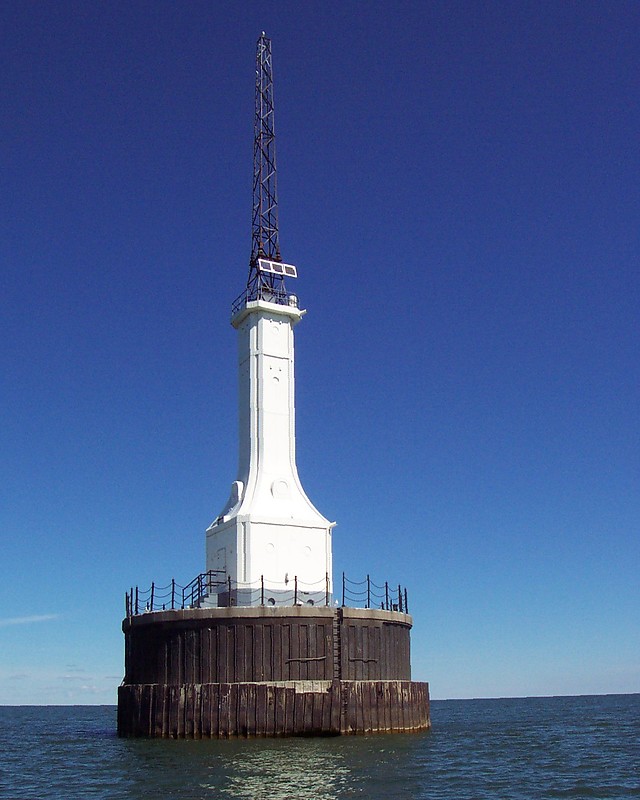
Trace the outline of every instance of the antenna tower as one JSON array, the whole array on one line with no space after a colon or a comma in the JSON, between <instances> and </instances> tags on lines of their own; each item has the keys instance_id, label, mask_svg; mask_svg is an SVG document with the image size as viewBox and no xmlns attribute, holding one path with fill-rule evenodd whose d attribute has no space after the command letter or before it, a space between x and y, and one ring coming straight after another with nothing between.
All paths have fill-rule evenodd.
<instances>
[{"instance_id":1,"label":"antenna tower","mask_svg":"<svg viewBox=\"0 0 640 800\"><path fill-rule=\"evenodd\" d=\"M274 100L271 41L263 31L257 41L254 133L253 172L252 246L246 296L247 301L261 299L286 305L289 301L284 284L284 275L296 276L296 269L290 265L283 265L279 246L275 136L274 121Z\"/></svg>"}]
</instances>

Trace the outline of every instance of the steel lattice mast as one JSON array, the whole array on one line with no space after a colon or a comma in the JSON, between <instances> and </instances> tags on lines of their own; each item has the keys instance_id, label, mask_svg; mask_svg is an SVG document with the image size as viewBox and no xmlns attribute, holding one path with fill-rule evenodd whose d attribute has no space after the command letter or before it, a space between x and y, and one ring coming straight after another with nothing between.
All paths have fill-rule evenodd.
<instances>
[{"instance_id":1,"label":"steel lattice mast","mask_svg":"<svg viewBox=\"0 0 640 800\"><path fill-rule=\"evenodd\" d=\"M282 262L279 245L276 158L274 116L274 98L271 41L263 31L257 41L254 133L253 172L252 246L246 300L264 299L279 303L288 303L284 285L284 275L296 276L296 269L290 265L277 266Z\"/></svg>"},{"instance_id":2,"label":"steel lattice mast","mask_svg":"<svg viewBox=\"0 0 640 800\"><path fill-rule=\"evenodd\" d=\"M252 261L260 257L266 257L273 260L280 260L278 233L276 157L275 142L273 78L271 43L263 31L257 43L254 133L253 188L252 245Z\"/></svg>"}]
</instances>

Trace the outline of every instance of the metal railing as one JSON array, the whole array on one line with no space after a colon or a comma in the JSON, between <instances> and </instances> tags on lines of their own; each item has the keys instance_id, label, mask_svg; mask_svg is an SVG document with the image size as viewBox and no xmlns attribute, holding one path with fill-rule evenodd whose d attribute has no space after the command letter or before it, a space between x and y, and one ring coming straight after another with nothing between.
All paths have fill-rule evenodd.
<instances>
[{"instance_id":1,"label":"metal railing","mask_svg":"<svg viewBox=\"0 0 640 800\"><path fill-rule=\"evenodd\" d=\"M243 291L233 302L231 312L232 318L239 311L249 302L255 300L262 300L282 305L290 305L290 300L291 294L285 290L262 285L257 287Z\"/></svg>"},{"instance_id":2,"label":"metal railing","mask_svg":"<svg viewBox=\"0 0 640 800\"><path fill-rule=\"evenodd\" d=\"M185 586L178 584L174 579L165 586L160 586L153 582L148 590L140 590L138 586L125 593L125 603L127 617L150 611L169 610L200 607L205 598L216 591L219 587L224 585L226 578L226 572L211 570L200 574Z\"/></svg>"},{"instance_id":3,"label":"metal railing","mask_svg":"<svg viewBox=\"0 0 640 800\"><path fill-rule=\"evenodd\" d=\"M349 580L343 571L342 576L342 606L348 606L370 608L377 608L389 611L397 611L408 614L408 598L407 589L399 585L390 585L387 581L382 585L378 585L371 580L369 575L362 581L355 581Z\"/></svg>"},{"instance_id":4,"label":"metal railing","mask_svg":"<svg viewBox=\"0 0 640 800\"><path fill-rule=\"evenodd\" d=\"M173 580L164 587L152 582L150 589L141 590L137 585L125 593L125 607L127 617L149 612L190 608L216 605L220 607L237 606L271 606L332 605L329 575L323 580L312 584L301 581L296 577L281 583L266 581L263 575L255 585L235 581L223 571L212 570L201 574L184 586ZM373 582L368 574L364 581L352 581L342 572L342 606L378 609L408 613L407 589L385 582L382 586ZM209 597L215 597L215 603L208 601Z\"/></svg>"}]
</instances>

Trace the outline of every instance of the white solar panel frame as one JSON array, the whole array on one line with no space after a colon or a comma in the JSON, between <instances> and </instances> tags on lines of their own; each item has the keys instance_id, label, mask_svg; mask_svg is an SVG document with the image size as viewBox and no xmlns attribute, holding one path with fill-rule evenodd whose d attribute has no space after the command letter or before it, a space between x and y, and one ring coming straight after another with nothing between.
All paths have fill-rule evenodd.
<instances>
[{"instance_id":1,"label":"white solar panel frame","mask_svg":"<svg viewBox=\"0 0 640 800\"><path fill-rule=\"evenodd\" d=\"M297 278L297 268L293 265L266 259L258 259L257 264L258 270L263 273L268 273L277 275L282 277Z\"/></svg>"}]
</instances>

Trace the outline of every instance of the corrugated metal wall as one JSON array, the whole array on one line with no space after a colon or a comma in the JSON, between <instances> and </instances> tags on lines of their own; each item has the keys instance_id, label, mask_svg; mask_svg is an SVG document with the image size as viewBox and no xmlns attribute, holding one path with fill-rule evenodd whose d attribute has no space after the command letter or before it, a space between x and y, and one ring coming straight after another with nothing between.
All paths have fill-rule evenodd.
<instances>
[{"instance_id":1,"label":"corrugated metal wall","mask_svg":"<svg viewBox=\"0 0 640 800\"><path fill-rule=\"evenodd\" d=\"M336 609L337 623L332 616L296 618L292 617L220 619L213 618L159 622L154 624L125 624L126 647L125 652L126 667L125 684L163 684L170 685L267 681L328 680L410 680L410 624L341 616ZM335 649L340 655L340 674L336 674Z\"/></svg>"}]
</instances>

